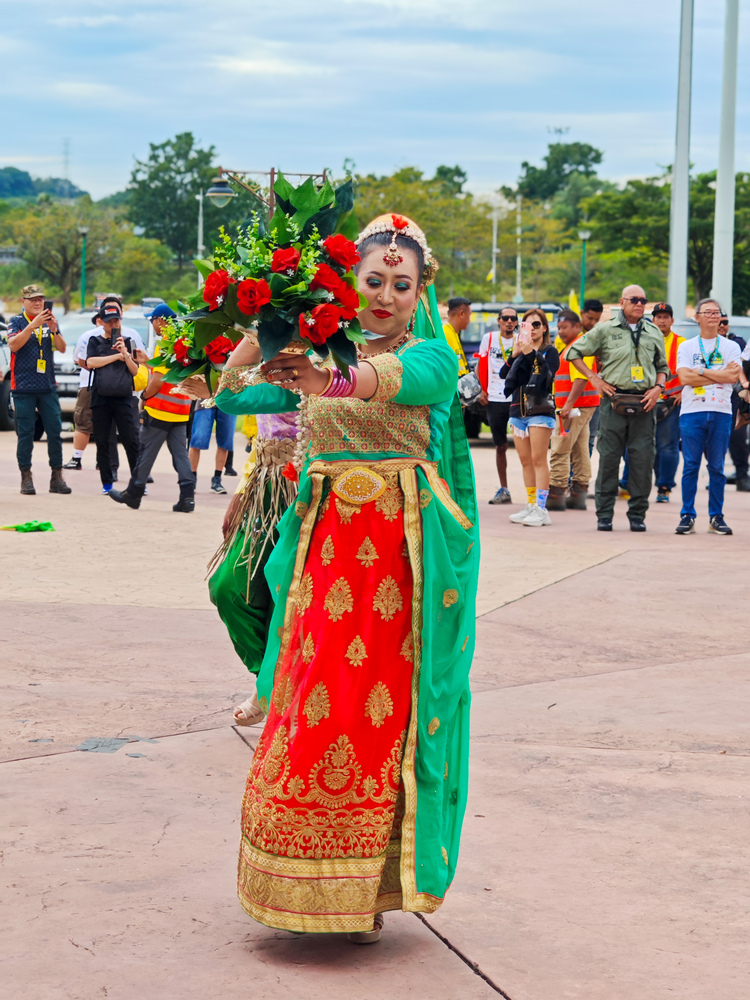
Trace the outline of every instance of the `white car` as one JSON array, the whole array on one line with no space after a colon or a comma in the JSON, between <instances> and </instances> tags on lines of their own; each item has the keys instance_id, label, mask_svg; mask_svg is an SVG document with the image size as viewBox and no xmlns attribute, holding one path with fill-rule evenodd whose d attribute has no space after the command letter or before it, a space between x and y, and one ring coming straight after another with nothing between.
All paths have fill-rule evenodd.
<instances>
[{"instance_id":1,"label":"white car","mask_svg":"<svg viewBox=\"0 0 750 1000\"><path fill-rule=\"evenodd\" d=\"M0 322L0 431L15 429L13 402L11 393L10 366L11 354L6 337L7 325Z\"/></svg>"}]
</instances>

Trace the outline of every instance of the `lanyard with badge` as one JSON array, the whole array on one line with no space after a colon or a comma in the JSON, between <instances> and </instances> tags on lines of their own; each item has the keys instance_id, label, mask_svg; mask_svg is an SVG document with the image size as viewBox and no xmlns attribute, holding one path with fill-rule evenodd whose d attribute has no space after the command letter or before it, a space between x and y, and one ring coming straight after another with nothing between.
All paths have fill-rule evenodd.
<instances>
[{"instance_id":1,"label":"lanyard with badge","mask_svg":"<svg viewBox=\"0 0 750 1000\"><path fill-rule=\"evenodd\" d=\"M42 324L35 332L35 335L38 341L39 349L39 354L36 367L36 372L40 374L46 374L46 360L43 355L43 345L44 329ZM24 315L28 322L31 322L24 310Z\"/></svg>"},{"instance_id":2,"label":"lanyard with badge","mask_svg":"<svg viewBox=\"0 0 750 1000\"><path fill-rule=\"evenodd\" d=\"M643 368L640 364L639 357L639 349L642 332L642 327L640 321L635 331L631 327L630 332L631 340L634 348L636 364L631 366L631 381L636 384L644 382L644 372Z\"/></svg>"},{"instance_id":3,"label":"lanyard with badge","mask_svg":"<svg viewBox=\"0 0 750 1000\"><path fill-rule=\"evenodd\" d=\"M713 349L707 358L703 347L702 340L699 335L699 347L705 370L710 370L713 366L714 360L719 364L723 363L723 359L719 349L719 338L717 337L715 345ZM693 396L704 397L706 394L706 385L693 387Z\"/></svg>"},{"instance_id":4,"label":"lanyard with badge","mask_svg":"<svg viewBox=\"0 0 750 1000\"><path fill-rule=\"evenodd\" d=\"M502 334L498 333L496 334L492 333L498 337L498 345L504 361L504 362L509 365L512 355L514 343L514 337L509 348L506 350L502 342Z\"/></svg>"}]
</instances>

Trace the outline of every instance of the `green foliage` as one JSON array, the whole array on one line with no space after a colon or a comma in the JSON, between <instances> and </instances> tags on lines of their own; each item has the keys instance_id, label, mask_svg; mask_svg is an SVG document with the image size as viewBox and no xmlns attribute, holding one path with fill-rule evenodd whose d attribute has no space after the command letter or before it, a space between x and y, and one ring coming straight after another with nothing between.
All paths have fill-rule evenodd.
<instances>
[{"instance_id":1,"label":"green foliage","mask_svg":"<svg viewBox=\"0 0 750 1000\"><path fill-rule=\"evenodd\" d=\"M569 178L576 173L586 177L593 177L596 173L595 167L602 162L603 152L588 144L575 142L576 143L550 143L543 167L536 167L526 161L522 162L522 173L518 183L518 189L523 196L531 199L544 201L552 198L565 186Z\"/></svg>"},{"instance_id":2,"label":"green foliage","mask_svg":"<svg viewBox=\"0 0 750 1000\"><path fill-rule=\"evenodd\" d=\"M69 181L59 178L32 178L29 173L14 167L9 166L0 169L0 198L34 199L40 194L48 194L58 198L75 199L87 194Z\"/></svg>"}]
</instances>

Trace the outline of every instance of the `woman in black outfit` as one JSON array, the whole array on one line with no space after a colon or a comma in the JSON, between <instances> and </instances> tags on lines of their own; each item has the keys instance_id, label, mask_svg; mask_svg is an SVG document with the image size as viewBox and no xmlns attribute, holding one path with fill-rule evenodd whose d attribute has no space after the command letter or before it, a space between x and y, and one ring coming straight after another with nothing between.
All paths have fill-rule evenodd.
<instances>
[{"instance_id":1,"label":"woman in black outfit","mask_svg":"<svg viewBox=\"0 0 750 1000\"><path fill-rule=\"evenodd\" d=\"M512 397L510 416L516 447L522 466L528 501L524 509L510 516L510 521L528 526L545 526L552 523L546 505L549 490L550 476L548 455L550 439L555 426L555 406L552 392L555 373L559 366L559 353L550 342L549 324L545 313L539 309L531 309L524 316L511 361L502 368L499 376L505 379L505 394Z\"/></svg>"}]
</instances>

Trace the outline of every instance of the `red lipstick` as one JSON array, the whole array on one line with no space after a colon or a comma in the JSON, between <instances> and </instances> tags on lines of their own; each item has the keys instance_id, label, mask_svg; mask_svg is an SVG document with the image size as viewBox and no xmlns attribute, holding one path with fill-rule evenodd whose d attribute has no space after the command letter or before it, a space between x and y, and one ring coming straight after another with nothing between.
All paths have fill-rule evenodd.
<instances>
[{"instance_id":1,"label":"red lipstick","mask_svg":"<svg viewBox=\"0 0 750 1000\"><path fill-rule=\"evenodd\" d=\"M389 311L380 309L372 310L373 315L378 318L383 318L383 319L391 317L393 315Z\"/></svg>"}]
</instances>

